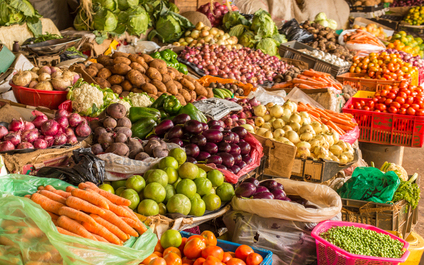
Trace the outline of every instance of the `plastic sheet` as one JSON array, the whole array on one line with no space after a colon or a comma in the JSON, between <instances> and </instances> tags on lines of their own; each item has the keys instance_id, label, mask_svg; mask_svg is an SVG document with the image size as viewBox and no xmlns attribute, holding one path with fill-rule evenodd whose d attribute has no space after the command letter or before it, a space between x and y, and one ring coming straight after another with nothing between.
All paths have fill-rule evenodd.
<instances>
[{"instance_id":1,"label":"plastic sheet","mask_svg":"<svg viewBox=\"0 0 424 265\"><path fill-rule=\"evenodd\" d=\"M262 105L266 105L267 103L271 102L275 104L279 104L281 105L285 103L284 97L288 94L283 90L273 91L268 91L259 86L256 91L253 91L249 93L248 98L251 98L256 97L256 98Z\"/></svg>"},{"instance_id":2,"label":"plastic sheet","mask_svg":"<svg viewBox=\"0 0 424 265\"><path fill-rule=\"evenodd\" d=\"M345 34L350 33L356 31L356 29L353 29L349 30L344 30L339 36L338 41L340 45L344 45L350 50L357 51L361 51L364 56L372 52L376 52L377 53L383 50L385 50L385 48L379 46L368 44L345 44L343 37ZM371 37L375 37L372 34L368 33ZM384 45L380 40L378 40L381 44L381 45L385 46Z\"/></svg>"},{"instance_id":3,"label":"plastic sheet","mask_svg":"<svg viewBox=\"0 0 424 265\"><path fill-rule=\"evenodd\" d=\"M11 174L0 178L0 196L3 197L0 201L0 264L27 264L31 261L35 264L48 264L52 265L63 264L73 264L86 265L90 264L103 265L123 265L138 264L152 253L157 242L157 237L150 229L138 238L132 238L125 242L124 246L120 246L62 234L58 233L56 228L47 212L37 204L26 198L18 197L34 193L39 185L51 185L57 189L64 190L69 184L57 179L39 178L26 175L15 175Z\"/></svg>"},{"instance_id":4,"label":"plastic sheet","mask_svg":"<svg viewBox=\"0 0 424 265\"><path fill-rule=\"evenodd\" d=\"M291 41L295 40L299 42L306 43L310 42L314 40L314 38L313 34L308 32L307 30L300 28L299 24L295 18L292 19L284 23L282 27L279 31L280 34L285 34L287 38L290 42Z\"/></svg>"}]
</instances>

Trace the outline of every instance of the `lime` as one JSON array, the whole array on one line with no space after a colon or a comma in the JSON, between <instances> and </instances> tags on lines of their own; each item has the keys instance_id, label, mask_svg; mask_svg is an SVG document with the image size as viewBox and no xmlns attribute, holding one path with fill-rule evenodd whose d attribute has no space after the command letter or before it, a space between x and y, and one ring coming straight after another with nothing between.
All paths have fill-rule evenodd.
<instances>
[{"instance_id":1,"label":"lime","mask_svg":"<svg viewBox=\"0 0 424 265\"><path fill-rule=\"evenodd\" d=\"M194 164L189 162L185 162L187 163L182 164L179 169L178 172L180 177L184 179L195 179L199 175L198 171L198 167Z\"/></svg>"},{"instance_id":2,"label":"lime","mask_svg":"<svg viewBox=\"0 0 424 265\"><path fill-rule=\"evenodd\" d=\"M176 182L178 178L179 178L177 169L170 167L165 167L163 170L167 173L168 177L168 183L171 184L175 183L175 180Z\"/></svg>"},{"instance_id":3,"label":"lime","mask_svg":"<svg viewBox=\"0 0 424 265\"><path fill-rule=\"evenodd\" d=\"M173 247L177 248L181 245L182 241L182 238L180 232L177 230L169 229L162 234L160 241L161 246L165 249L169 247Z\"/></svg>"},{"instance_id":4,"label":"lime","mask_svg":"<svg viewBox=\"0 0 424 265\"><path fill-rule=\"evenodd\" d=\"M159 203L165 200L166 194L165 188L160 184L155 182L152 183L148 184L143 191L144 197L147 199L151 199Z\"/></svg>"},{"instance_id":5,"label":"lime","mask_svg":"<svg viewBox=\"0 0 424 265\"><path fill-rule=\"evenodd\" d=\"M206 208L206 209L210 211L214 211L220 208L221 204L221 200L219 196L215 194L208 194L203 197L203 201L205 202Z\"/></svg>"},{"instance_id":6,"label":"lime","mask_svg":"<svg viewBox=\"0 0 424 265\"><path fill-rule=\"evenodd\" d=\"M211 193L210 191L212 188L212 184L210 180L206 178L196 178L194 181L195 185L196 183L197 193L200 195L205 195Z\"/></svg>"},{"instance_id":7,"label":"lime","mask_svg":"<svg viewBox=\"0 0 424 265\"><path fill-rule=\"evenodd\" d=\"M114 190L114 189L111 185L107 184L103 184L98 187L101 189L107 191L113 194L115 193Z\"/></svg>"},{"instance_id":8,"label":"lime","mask_svg":"<svg viewBox=\"0 0 424 265\"><path fill-rule=\"evenodd\" d=\"M149 174L154 171L154 169L150 169L148 170L144 173L143 178L146 180Z\"/></svg>"},{"instance_id":9,"label":"lime","mask_svg":"<svg viewBox=\"0 0 424 265\"><path fill-rule=\"evenodd\" d=\"M191 209L189 214L191 215L198 216L203 216L205 212L206 207L205 203L202 199L198 198L195 198L191 200Z\"/></svg>"},{"instance_id":10,"label":"lime","mask_svg":"<svg viewBox=\"0 0 424 265\"><path fill-rule=\"evenodd\" d=\"M170 198L176 194L176 192L173 186L169 184L165 187L166 193L166 197L164 201L165 204L169 199Z\"/></svg>"},{"instance_id":11,"label":"lime","mask_svg":"<svg viewBox=\"0 0 424 265\"><path fill-rule=\"evenodd\" d=\"M202 168L198 167L198 173L199 171L198 178L206 178L207 177L207 173Z\"/></svg>"},{"instance_id":12,"label":"lime","mask_svg":"<svg viewBox=\"0 0 424 265\"><path fill-rule=\"evenodd\" d=\"M111 182L112 187L116 190L120 187L125 186L126 180L126 179L122 180L116 181Z\"/></svg>"},{"instance_id":13,"label":"lime","mask_svg":"<svg viewBox=\"0 0 424 265\"><path fill-rule=\"evenodd\" d=\"M146 182L147 184L155 182L161 184L164 188L168 183L168 176L166 172L160 169L155 169L150 173L146 179Z\"/></svg>"},{"instance_id":14,"label":"lime","mask_svg":"<svg viewBox=\"0 0 424 265\"><path fill-rule=\"evenodd\" d=\"M197 198L200 199L203 197L199 195L201 194L197 193L193 195L195 196L192 198L191 199L193 200Z\"/></svg>"},{"instance_id":15,"label":"lime","mask_svg":"<svg viewBox=\"0 0 424 265\"><path fill-rule=\"evenodd\" d=\"M174 189L176 189L176 188L178 184L182 179L180 178L178 178L173 184Z\"/></svg>"},{"instance_id":16,"label":"lime","mask_svg":"<svg viewBox=\"0 0 424 265\"><path fill-rule=\"evenodd\" d=\"M175 195L169 199L166 206L169 213L179 213L184 215L188 215L190 211L191 207L191 203L188 197L182 194L177 194Z\"/></svg>"},{"instance_id":17,"label":"lime","mask_svg":"<svg viewBox=\"0 0 424 265\"><path fill-rule=\"evenodd\" d=\"M139 175L133 175L132 177L128 178L125 185L128 189L132 189L138 192L139 192L146 186L146 182L145 182L144 178Z\"/></svg>"},{"instance_id":18,"label":"lime","mask_svg":"<svg viewBox=\"0 0 424 265\"><path fill-rule=\"evenodd\" d=\"M221 186L224 182L224 175L218 170L212 170L207 173L207 178L212 182L212 186L215 187Z\"/></svg>"},{"instance_id":19,"label":"lime","mask_svg":"<svg viewBox=\"0 0 424 265\"><path fill-rule=\"evenodd\" d=\"M148 199L144 199L144 200L140 202L137 209L138 213L143 215L146 216L151 216L159 214L159 207L157 203L153 200Z\"/></svg>"},{"instance_id":20,"label":"lime","mask_svg":"<svg viewBox=\"0 0 424 265\"><path fill-rule=\"evenodd\" d=\"M116 195L120 196L120 194L127 188L124 186L122 186L118 188L115 192Z\"/></svg>"},{"instance_id":21,"label":"lime","mask_svg":"<svg viewBox=\"0 0 424 265\"><path fill-rule=\"evenodd\" d=\"M171 167L175 169L178 169L179 165L177 161L174 157L170 156L168 156L166 157L161 159L158 166L159 169L163 169L167 167Z\"/></svg>"},{"instance_id":22,"label":"lime","mask_svg":"<svg viewBox=\"0 0 424 265\"><path fill-rule=\"evenodd\" d=\"M186 153L180 148L174 148L176 149L172 149L169 153L169 157L170 156L174 157L177 161L179 165L181 165L186 162L187 157Z\"/></svg>"},{"instance_id":23,"label":"lime","mask_svg":"<svg viewBox=\"0 0 424 265\"><path fill-rule=\"evenodd\" d=\"M140 201L139 195L138 194L135 190L131 189L124 189L126 190L122 191L120 196L131 201L131 203L129 207L134 210L135 209L136 209Z\"/></svg>"},{"instance_id":24,"label":"lime","mask_svg":"<svg viewBox=\"0 0 424 265\"><path fill-rule=\"evenodd\" d=\"M208 194L216 194L216 192L215 188L212 187L209 192L210 193L208 193L202 196L204 196Z\"/></svg>"},{"instance_id":25,"label":"lime","mask_svg":"<svg viewBox=\"0 0 424 265\"><path fill-rule=\"evenodd\" d=\"M159 208L159 214L164 215L166 214L166 207L164 203L160 203L158 204Z\"/></svg>"},{"instance_id":26,"label":"lime","mask_svg":"<svg viewBox=\"0 0 424 265\"><path fill-rule=\"evenodd\" d=\"M178 194L183 194L189 198L191 198L195 196L197 190L196 185L193 180L187 179L183 179L177 186L176 190Z\"/></svg>"},{"instance_id":27,"label":"lime","mask_svg":"<svg viewBox=\"0 0 424 265\"><path fill-rule=\"evenodd\" d=\"M222 202L230 201L235 194L234 188L233 187L230 183L224 182L223 184L216 189L216 193L220 198Z\"/></svg>"}]
</instances>

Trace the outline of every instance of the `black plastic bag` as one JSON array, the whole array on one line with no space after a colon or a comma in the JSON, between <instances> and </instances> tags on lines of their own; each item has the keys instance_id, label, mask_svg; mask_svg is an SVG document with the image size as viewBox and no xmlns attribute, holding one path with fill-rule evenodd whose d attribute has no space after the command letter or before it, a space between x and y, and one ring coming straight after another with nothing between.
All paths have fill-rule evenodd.
<instances>
[{"instance_id":1,"label":"black plastic bag","mask_svg":"<svg viewBox=\"0 0 424 265\"><path fill-rule=\"evenodd\" d=\"M281 34L287 35L286 36L289 41L296 41L304 43L308 43L313 41L315 39L314 38L313 34L304 29L300 28L300 26L296 19L292 19L292 20L285 22L279 32Z\"/></svg>"},{"instance_id":2,"label":"black plastic bag","mask_svg":"<svg viewBox=\"0 0 424 265\"><path fill-rule=\"evenodd\" d=\"M99 185L103 183L105 176L105 162L97 157L92 153L90 148L82 148L73 151L72 160L73 160L70 166L66 167L43 167L37 172L37 176L41 177L52 178L56 178L67 182L73 185L78 186L79 183L89 181L97 185Z\"/></svg>"}]
</instances>

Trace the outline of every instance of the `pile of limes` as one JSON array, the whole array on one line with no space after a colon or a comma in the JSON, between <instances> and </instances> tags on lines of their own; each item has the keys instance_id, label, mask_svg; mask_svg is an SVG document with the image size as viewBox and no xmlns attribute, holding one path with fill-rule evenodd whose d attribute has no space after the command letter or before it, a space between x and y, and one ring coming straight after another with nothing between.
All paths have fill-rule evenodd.
<instances>
[{"instance_id":1,"label":"pile of limes","mask_svg":"<svg viewBox=\"0 0 424 265\"><path fill-rule=\"evenodd\" d=\"M224 175L218 170L212 170L206 173L203 169L192 163L186 162L187 155L181 148L177 148L170 151L168 156L164 158L156 165L155 169L148 170L143 176L135 175L126 180L111 182L112 187L116 190L116 194L131 201L130 208L145 216L170 213L179 213L185 215L203 216L206 210L210 211L214 211L220 208L222 202L230 201L234 195L234 189L231 184L224 182Z\"/></svg>"},{"instance_id":2,"label":"pile of limes","mask_svg":"<svg viewBox=\"0 0 424 265\"><path fill-rule=\"evenodd\" d=\"M408 12L408 13L404 19L404 21L412 25L420 25L424 23L424 6L418 6L411 8Z\"/></svg>"}]
</instances>

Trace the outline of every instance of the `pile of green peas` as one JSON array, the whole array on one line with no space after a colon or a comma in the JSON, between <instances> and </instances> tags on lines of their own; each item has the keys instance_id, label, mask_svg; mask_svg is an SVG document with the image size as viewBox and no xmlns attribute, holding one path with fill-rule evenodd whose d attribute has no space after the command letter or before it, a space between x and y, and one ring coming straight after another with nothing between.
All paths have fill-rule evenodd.
<instances>
[{"instance_id":1,"label":"pile of green peas","mask_svg":"<svg viewBox=\"0 0 424 265\"><path fill-rule=\"evenodd\" d=\"M369 256L387 258L400 258L404 254L403 243L397 240L393 239L388 235L369 230L362 228L351 226L341 226L339 227L333 227L320 234L321 237L336 246L352 254Z\"/></svg>"}]
</instances>

